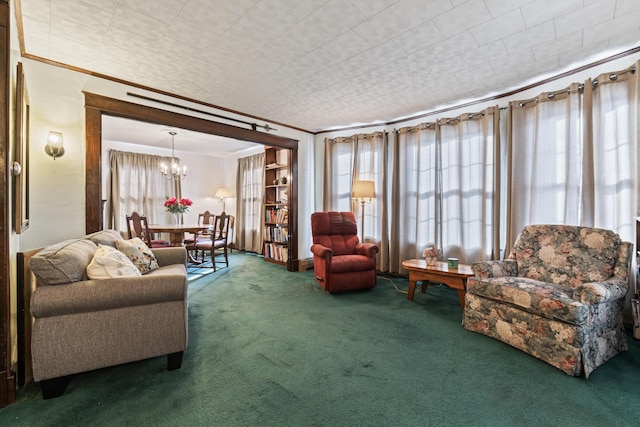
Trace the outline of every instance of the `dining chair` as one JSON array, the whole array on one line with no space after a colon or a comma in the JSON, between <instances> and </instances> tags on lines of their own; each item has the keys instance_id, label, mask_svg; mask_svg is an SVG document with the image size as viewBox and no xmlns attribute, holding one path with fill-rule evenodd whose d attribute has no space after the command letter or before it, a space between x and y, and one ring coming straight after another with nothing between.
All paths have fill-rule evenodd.
<instances>
[{"instance_id":1,"label":"dining chair","mask_svg":"<svg viewBox=\"0 0 640 427\"><path fill-rule=\"evenodd\" d=\"M232 253L234 246L234 238L235 220L235 216L231 215L228 215L229 221L229 226L227 236L227 244L229 252Z\"/></svg>"},{"instance_id":2,"label":"dining chair","mask_svg":"<svg viewBox=\"0 0 640 427\"><path fill-rule=\"evenodd\" d=\"M200 240L210 240L211 230L205 230L197 233L193 233L190 237L184 240L184 245L188 252L195 252L193 258L197 260L198 258L198 252L196 248L196 243ZM214 226L215 218L214 214L207 210L207 211L198 214L198 225L209 225L212 227ZM203 256L204 259L204 253Z\"/></svg>"},{"instance_id":3,"label":"dining chair","mask_svg":"<svg viewBox=\"0 0 640 427\"><path fill-rule=\"evenodd\" d=\"M230 217L223 212L219 215L215 216L214 226L212 231L208 238L197 240L195 246L197 251L202 251L203 255L203 263L205 260L205 253L209 252L212 269L217 270L216 261L216 257L224 256L224 261L226 266L229 267L228 256L228 237L229 233Z\"/></svg>"},{"instance_id":4,"label":"dining chair","mask_svg":"<svg viewBox=\"0 0 640 427\"><path fill-rule=\"evenodd\" d=\"M134 211L131 215L126 216L127 224L128 238L131 239L137 237L144 241L149 248L161 248L170 246L170 242L162 239L153 239L148 227L148 221L145 215L141 215Z\"/></svg>"}]
</instances>

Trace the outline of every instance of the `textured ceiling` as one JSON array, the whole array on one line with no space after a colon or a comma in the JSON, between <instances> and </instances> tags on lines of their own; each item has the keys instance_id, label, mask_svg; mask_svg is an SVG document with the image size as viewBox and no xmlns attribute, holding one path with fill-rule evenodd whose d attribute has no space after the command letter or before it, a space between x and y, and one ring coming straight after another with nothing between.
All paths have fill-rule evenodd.
<instances>
[{"instance_id":1,"label":"textured ceiling","mask_svg":"<svg viewBox=\"0 0 640 427\"><path fill-rule=\"evenodd\" d=\"M213 0L16 0L21 7L25 53L167 92L310 131L391 120L504 92L640 45L640 0Z\"/></svg>"}]
</instances>

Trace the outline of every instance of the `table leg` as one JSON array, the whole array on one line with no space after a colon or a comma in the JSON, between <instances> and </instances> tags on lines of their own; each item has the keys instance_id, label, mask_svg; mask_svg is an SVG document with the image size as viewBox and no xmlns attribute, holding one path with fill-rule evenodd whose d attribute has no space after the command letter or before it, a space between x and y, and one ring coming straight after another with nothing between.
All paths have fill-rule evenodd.
<instances>
[{"instance_id":1,"label":"table leg","mask_svg":"<svg viewBox=\"0 0 640 427\"><path fill-rule=\"evenodd\" d=\"M183 246L184 233L182 232L170 232L170 242L172 246Z\"/></svg>"},{"instance_id":2,"label":"table leg","mask_svg":"<svg viewBox=\"0 0 640 427\"><path fill-rule=\"evenodd\" d=\"M407 299L410 301L412 301L414 296L416 284L417 282L411 277L411 273L410 272L409 281L409 286L408 290Z\"/></svg>"},{"instance_id":3,"label":"table leg","mask_svg":"<svg viewBox=\"0 0 640 427\"><path fill-rule=\"evenodd\" d=\"M427 280L423 280L421 286L421 293L424 294L426 293L428 285L428 281Z\"/></svg>"},{"instance_id":4,"label":"table leg","mask_svg":"<svg viewBox=\"0 0 640 427\"><path fill-rule=\"evenodd\" d=\"M184 232L180 231L181 232L170 232L170 239L171 245L177 247L184 246ZM192 254L187 250L188 264L203 264L199 260L193 258Z\"/></svg>"}]
</instances>

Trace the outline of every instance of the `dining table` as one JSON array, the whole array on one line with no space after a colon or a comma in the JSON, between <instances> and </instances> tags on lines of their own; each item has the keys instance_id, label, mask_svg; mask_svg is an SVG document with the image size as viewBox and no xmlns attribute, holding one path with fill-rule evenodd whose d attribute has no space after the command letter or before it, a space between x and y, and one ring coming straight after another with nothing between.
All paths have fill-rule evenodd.
<instances>
[{"instance_id":1,"label":"dining table","mask_svg":"<svg viewBox=\"0 0 640 427\"><path fill-rule=\"evenodd\" d=\"M154 233L168 233L171 246L184 246L185 233L191 233L196 234L203 231L212 230L213 226L212 224L149 224L148 227L149 232ZM198 263L189 253L188 258L190 263Z\"/></svg>"},{"instance_id":2,"label":"dining table","mask_svg":"<svg viewBox=\"0 0 640 427\"><path fill-rule=\"evenodd\" d=\"M207 230L211 230L213 226L209 224L149 224L148 228L151 233L168 233L170 237L169 240L172 246L183 246L184 238L185 233L191 233L195 234Z\"/></svg>"}]
</instances>

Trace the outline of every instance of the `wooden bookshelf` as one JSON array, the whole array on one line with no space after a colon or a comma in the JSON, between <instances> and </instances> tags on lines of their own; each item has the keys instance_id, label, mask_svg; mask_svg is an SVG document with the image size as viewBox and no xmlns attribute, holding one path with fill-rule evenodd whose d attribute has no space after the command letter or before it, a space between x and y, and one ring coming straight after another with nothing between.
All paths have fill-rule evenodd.
<instances>
[{"instance_id":1,"label":"wooden bookshelf","mask_svg":"<svg viewBox=\"0 0 640 427\"><path fill-rule=\"evenodd\" d=\"M290 190L291 168L290 153L288 149L267 146L265 150L265 190L263 227L264 255L265 261L288 266L290 251Z\"/></svg>"}]
</instances>

